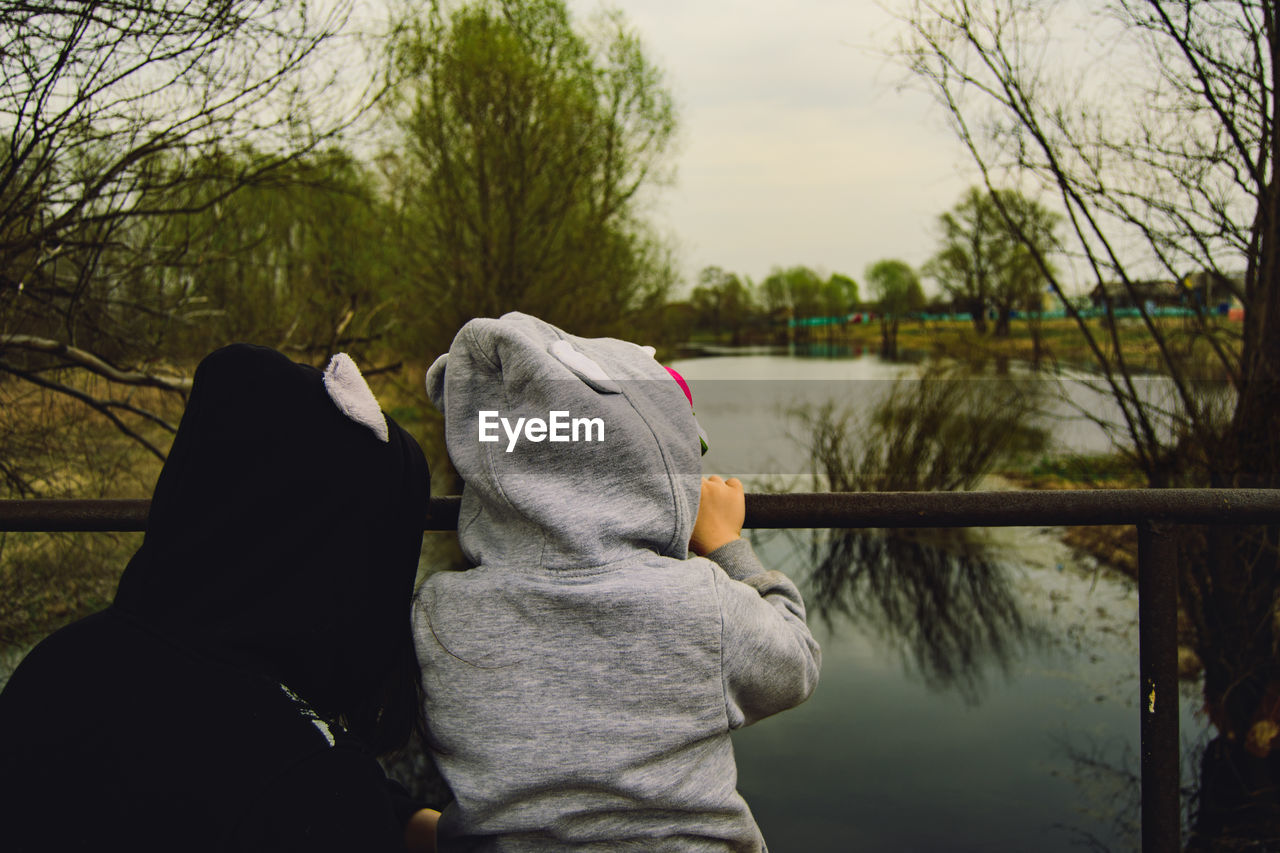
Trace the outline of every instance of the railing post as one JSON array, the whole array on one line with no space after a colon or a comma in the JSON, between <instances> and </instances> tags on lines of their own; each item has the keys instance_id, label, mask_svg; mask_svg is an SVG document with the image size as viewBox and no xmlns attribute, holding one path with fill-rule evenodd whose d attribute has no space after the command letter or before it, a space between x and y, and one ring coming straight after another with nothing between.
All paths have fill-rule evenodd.
<instances>
[{"instance_id":1,"label":"railing post","mask_svg":"<svg viewBox=\"0 0 1280 853\"><path fill-rule=\"evenodd\" d=\"M1177 637L1176 632L1177 584L1176 545L1171 526L1145 521L1138 523L1139 563L1139 622L1141 705L1141 832L1143 853L1170 853L1181 849L1179 709L1179 687L1177 677Z\"/></svg>"}]
</instances>

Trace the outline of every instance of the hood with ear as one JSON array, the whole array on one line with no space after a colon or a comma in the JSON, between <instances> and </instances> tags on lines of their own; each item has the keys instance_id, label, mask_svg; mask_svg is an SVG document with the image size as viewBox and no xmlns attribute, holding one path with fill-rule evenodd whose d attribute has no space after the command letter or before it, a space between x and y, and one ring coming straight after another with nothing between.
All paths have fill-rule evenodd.
<instances>
[{"instance_id":1,"label":"hood with ear","mask_svg":"<svg viewBox=\"0 0 1280 853\"><path fill-rule=\"evenodd\" d=\"M432 365L426 376L428 395L445 416L446 442L451 460L465 482L459 521L459 539L465 555L475 565L520 567L575 568L606 565L645 550L684 559L700 496L701 446L691 407L679 385L653 357L653 349L611 338L580 339L532 316L512 312L497 319L474 319L461 328L448 352ZM488 435L497 439L483 442L481 413L487 411ZM547 431L526 428L531 418L547 424ZM560 428L554 441L550 422L557 411Z\"/></svg>"},{"instance_id":2,"label":"hood with ear","mask_svg":"<svg viewBox=\"0 0 1280 853\"><path fill-rule=\"evenodd\" d=\"M186 410L155 489L144 542L125 569L114 605L138 622L202 654L251 668L286 684L323 713L337 715L370 700L409 639L408 616L430 490L427 463L417 442L379 409L353 362L339 354L324 373L267 348L238 344L214 352L199 364Z\"/></svg>"}]
</instances>

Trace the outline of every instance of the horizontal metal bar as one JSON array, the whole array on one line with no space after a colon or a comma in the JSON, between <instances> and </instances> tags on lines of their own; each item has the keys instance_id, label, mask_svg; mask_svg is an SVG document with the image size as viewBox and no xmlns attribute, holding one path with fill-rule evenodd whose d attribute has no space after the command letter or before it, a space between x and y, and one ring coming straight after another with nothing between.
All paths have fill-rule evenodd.
<instances>
[{"instance_id":1,"label":"horizontal metal bar","mask_svg":"<svg viewBox=\"0 0 1280 853\"><path fill-rule=\"evenodd\" d=\"M1071 526L1138 523L1143 521L1201 524L1243 524L1280 523L1280 489L1135 489L1131 490L1085 490L964 492L754 493L746 495L747 528L861 528ZM144 531L149 500L4 500L0 502L0 531ZM432 497L424 524L426 530L456 529L460 497Z\"/></svg>"},{"instance_id":2,"label":"horizontal metal bar","mask_svg":"<svg viewBox=\"0 0 1280 853\"><path fill-rule=\"evenodd\" d=\"M1280 489L1134 489L1130 490L1083 490L952 492L895 492L756 494L747 495L747 526L758 528L845 527L864 528L1060 526L1135 524L1143 520L1198 524L1244 524L1280 522Z\"/></svg>"},{"instance_id":3,"label":"horizontal metal bar","mask_svg":"<svg viewBox=\"0 0 1280 853\"><path fill-rule=\"evenodd\" d=\"M150 500L118 500L0 500L0 531L87 531L92 532L145 530Z\"/></svg>"}]
</instances>

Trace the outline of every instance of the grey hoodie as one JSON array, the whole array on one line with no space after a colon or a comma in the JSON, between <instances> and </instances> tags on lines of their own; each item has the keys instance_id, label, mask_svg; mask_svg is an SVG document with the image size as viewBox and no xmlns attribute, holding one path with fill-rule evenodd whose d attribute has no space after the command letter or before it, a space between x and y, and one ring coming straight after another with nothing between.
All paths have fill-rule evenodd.
<instances>
[{"instance_id":1,"label":"grey hoodie","mask_svg":"<svg viewBox=\"0 0 1280 853\"><path fill-rule=\"evenodd\" d=\"M439 828L441 850L553 850L568 847L607 850L763 850L763 839L737 786L730 730L801 703L816 685L821 654L805 623L804 605L794 584L781 573L763 570L746 540L736 540L703 559L687 553L700 493L700 441L690 406L680 388L645 348L616 339L580 339L525 314L469 321L427 375L428 395L445 416L447 449L465 483L458 529L462 550L475 569L433 575L415 600L413 623L434 756L454 795ZM603 428L567 441L515 439L499 425L496 441L481 441L481 411L499 412L512 428L519 418L600 419Z\"/></svg>"}]
</instances>

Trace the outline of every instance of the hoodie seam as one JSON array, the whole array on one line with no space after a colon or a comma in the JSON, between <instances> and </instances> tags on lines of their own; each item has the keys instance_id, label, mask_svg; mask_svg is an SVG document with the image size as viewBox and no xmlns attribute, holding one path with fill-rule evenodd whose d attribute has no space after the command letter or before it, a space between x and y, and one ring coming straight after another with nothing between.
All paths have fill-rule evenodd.
<instances>
[{"instance_id":1,"label":"hoodie seam","mask_svg":"<svg viewBox=\"0 0 1280 853\"><path fill-rule=\"evenodd\" d=\"M682 510L673 463L668 451L647 415L636 402L632 395L623 384L623 396L649 431L663 462L670 497L676 522L666 547L668 553L674 552L679 535Z\"/></svg>"},{"instance_id":2,"label":"hoodie seam","mask_svg":"<svg viewBox=\"0 0 1280 853\"><path fill-rule=\"evenodd\" d=\"M494 448L483 447L486 468L497 492L501 497L502 501L520 517L525 518L524 514L508 496L498 475L494 460ZM506 384L504 380L503 385L503 403L509 409L509 399Z\"/></svg>"},{"instance_id":3,"label":"hoodie seam","mask_svg":"<svg viewBox=\"0 0 1280 853\"><path fill-rule=\"evenodd\" d=\"M493 458L493 454L490 448L484 447L484 463L496 488L504 503L523 518L523 513L519 511L507 495L498 477ZM492 371L496 372L499 378L502 379L501 367L492 360L476 335L474 325L469 323L463 329L473 345L471 350L478 355ZM502 384L504 404L509 404L506 384L504 380Z\"/></svg>"},{"instance_id":4,"label":"hoodie seam","mask_svg":"<svg viewBox=\"0 0 1280 853\"><path fill-rule=\"evenodd\" d=\"M723 715L723 723L725 731L732 731L729 710L729 689L725 661L725 620L724 605L720 583L715 569L711 569L711 583L715 596L718 616L720 625L719 644L719 670L721 690L721 711Z\"/></svg>"},{"instance_id":5,"label":"hoodie seam","mask_svg":"<svg viewBox=\"0 0 1280 853\"><path fill-rule=\"evenodd\" d=\"M661 439L643 408L638 406L631 392L627 391L627 381L617 383L624 399L644 424L657 448L663 463L675 522L671 536L668 541L663 556L675 552L681 526L681 510L679 494L672 460ZM571 345L575 342L571 337L552 327L561 340L567 340ZM544 558L546 540L544 534ZM544 564L545 560L540 560L540 564ZM622 561L610 561L614 563Z\"/></svg>"},{"instance_id":6,"label":"hoodie seam","mask_svg":"<svg viewBox=\"0 0 1280 853\"><path fill-rule=\"evenodd\" d=\"M523 561L497 562L486 562L476 568L509 571L516 571L529 574L540 574L553 578L567 578L589 577L606 574L642 562L645 555L655 555L664 560L673 560L677 562L686 562L673 557L662 555L647 549L643 549L625 557L594 565L582 565L576 562L570 566L561 568L549 566L542 562L533 564Z\"/></svg>"},{"instance_id":7,"label":"hoodie seam","mask_svg":"<svg viewBox=\"0 0 1280 853\"><path fill-rule=\"evenodd\" d=\"M473 351L479 355L492 370L501 373L501 367L491 359L481 343L476 336L474 327L469 323L464 328L473 345Z\"/></svg>"},{"instance_id":8,"label":"hoodie seam","mask_svg":"<svg viewBox=\"0 0 1280 853\"><path fill-rule=\"evenodd\" d=\"M489 477L502 501L508 507L522 520L524 526L538 531L540 539L540 547L537 562L541 566L545 559L547 544L546 532L515 503L507 494L496 466L496 447L483 447L485 467L488 471ZM499 365L493 363L475 338L473 328L469 333L477 350L486 363L496 372L501 383L504 407L509 410L512 406L505 375ZM479 508L473 521L481 515Z\"/></svg>"}]
</instances>

